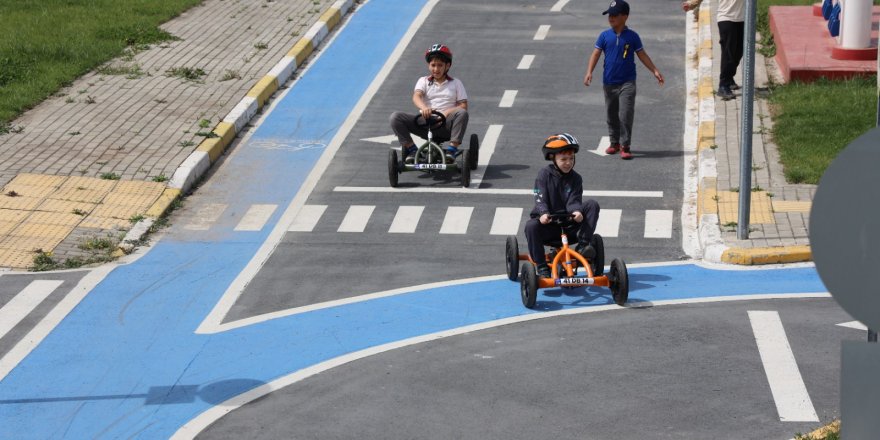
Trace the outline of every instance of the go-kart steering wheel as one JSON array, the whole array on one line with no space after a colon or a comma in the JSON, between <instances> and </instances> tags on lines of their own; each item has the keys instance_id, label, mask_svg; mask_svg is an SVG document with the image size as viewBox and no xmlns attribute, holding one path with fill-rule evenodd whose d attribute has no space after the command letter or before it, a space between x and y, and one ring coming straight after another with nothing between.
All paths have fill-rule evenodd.
<instances>
[{"instance_id":1,"label":"go-kart steering wheel","mask_svg":"<svg viewBox=\"0 0 880 440\"><path fill-rule=\"evenodd\" d=\"M445 126L446 120L446 116L438 110L432 110L431 115L426 119L421 114L417 114L414 121L417 127L426 127L435 130Z\"/></svg>"},{"instance_id":2,"label":"go-kart steering wheel","mask_svg":"<svg viewBox=\"0 0 880 440\"><path fill-rule=\"evenodd\" d=\"M558 225L564 227L571 226L575 223L574 220L574 215L569 213L564 214L549 214L550 218L550 222Z\"/></svg>"}]
</instances>

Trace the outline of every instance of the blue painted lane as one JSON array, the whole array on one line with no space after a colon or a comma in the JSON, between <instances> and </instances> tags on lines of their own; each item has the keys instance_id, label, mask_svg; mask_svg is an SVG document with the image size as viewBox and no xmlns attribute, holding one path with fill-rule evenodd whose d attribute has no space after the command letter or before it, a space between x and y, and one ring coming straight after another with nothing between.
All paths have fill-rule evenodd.
<instances>
[{"instance_id":1,"label":"blue painted lane","mask_svg":"<svg viewBox=\"0 0 880 440\"><path fill-rule=\"evenodd\" d=\"M46 342L3 382L0 397L0 419L4 433L28 433L27 438L166 437L200 412L259 385L338 356L395 341L483 322L541 312L524 309L519 300L518 285L503 279L424 290L277 319L213 335L196 335L193 331L218 297L203 292L224 287L222 259L230 255L207 256L188 262L202 270L185 270L157 281L153 274L165 265L159 252L150 252L139 264L119 269L114 275L127 277L133 283L124 291L103 286L93 292ZM800 293L825 291L813 268L748 271L717 271L693 265L633 268L631 297L647 301L760 293ZM539 307L551 310L593 307L611 302L606 289L547 290L539 298ZM232 255L240 250L230 245L226 251ZM173 244L170 248L192 245Z\"/></svg>"}]
</instances>

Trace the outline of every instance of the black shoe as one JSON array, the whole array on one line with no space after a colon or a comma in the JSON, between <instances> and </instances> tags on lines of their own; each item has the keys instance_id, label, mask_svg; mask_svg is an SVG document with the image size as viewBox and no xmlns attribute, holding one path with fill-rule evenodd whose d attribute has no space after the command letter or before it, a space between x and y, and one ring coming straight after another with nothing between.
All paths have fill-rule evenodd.
<instances>
[{"instance_id":1,"label":"black shoe","mask_svg":"<svg viewBox=\"0 0 880 440\"><path fill-rule=\"evenodd\" d=\"M588 243L584 242L579 242L575 247L575 251L588 260L594 259L596 255L596 249Z\"/></svg>"},{"instance_id":2,"label":"black shoe","mask_svg":"<svg viewBox=\"0 0 880 440\"><path fill-rule=\"evenodd\" d=\"M729 86L720 86L716 94L724 100L728 100L735 99L735 96L731 90Z\"/></svg>"},{"instance_id":3,"label":"black shoe","mask_svg":"<svg viewBox=\"0 0 880 440\"><path fill-rule=\"evenodd\" d=\"M740 85L734 82L732 82L729 87L730 91L731 89L732 91L741 89Z\"/></svg>"},{"instance_id":4,"label":"black shoe","mask_svg":"<svg viewBox=\"0 0 880 440\"><path fill-rule=\"evenodd\" d=\"M546 263L541 263L536 266L536 272L539 277L546 278L550 278L552 277L552 273L549 267Z\"/></svg>"}]
</instances>

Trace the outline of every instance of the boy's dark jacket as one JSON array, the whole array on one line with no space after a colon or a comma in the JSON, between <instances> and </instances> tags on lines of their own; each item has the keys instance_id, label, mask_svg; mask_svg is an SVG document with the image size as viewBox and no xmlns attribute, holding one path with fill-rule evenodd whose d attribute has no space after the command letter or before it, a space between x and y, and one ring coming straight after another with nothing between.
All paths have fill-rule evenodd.
<instances>
[{"instance_id":1,"label":"boy's dark jacket","mask_svg":"<svg viewBox=\"0 0 880 440\"><path fill-rule=\"evenodd\" d=\"M556 214L571 213L582 210L583 178L573 169L567 174L562 174L554 164L551 164L540 170L535 182L535 206L530 215L531 218L537 218L545 213Z\"/></svg>"}]
</instances>

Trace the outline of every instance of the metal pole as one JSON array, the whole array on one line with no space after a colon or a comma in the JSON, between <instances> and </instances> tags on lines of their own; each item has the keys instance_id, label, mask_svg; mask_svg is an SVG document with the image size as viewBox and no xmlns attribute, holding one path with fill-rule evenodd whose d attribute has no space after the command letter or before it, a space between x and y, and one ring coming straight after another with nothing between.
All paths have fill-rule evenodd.
<instances>
[{"instance_id":1,"label":"metal pole","mask_svg":"<svg viewBox=\"0 0 880 440\"><path fill-rule=\"evenodd\" d=\"M869 328L868 329L868 342L871 342L876 343L877 341L877 332Z\"/></svg>"},{"instance_id":2,"label":"metal pole","mask_svg":"<svg viewBox=\"0 0 880 440\"><path fill-rule=\"evenodd\" d=\"M744 27L744 46L743 85L740 140L740 172L739 205L737 229L737 238L741 240L748 239L750 211L751 189L753 118L754 74L755 65L756 5L756 0L747 0Z\"/></svg>"}]
</instances>

